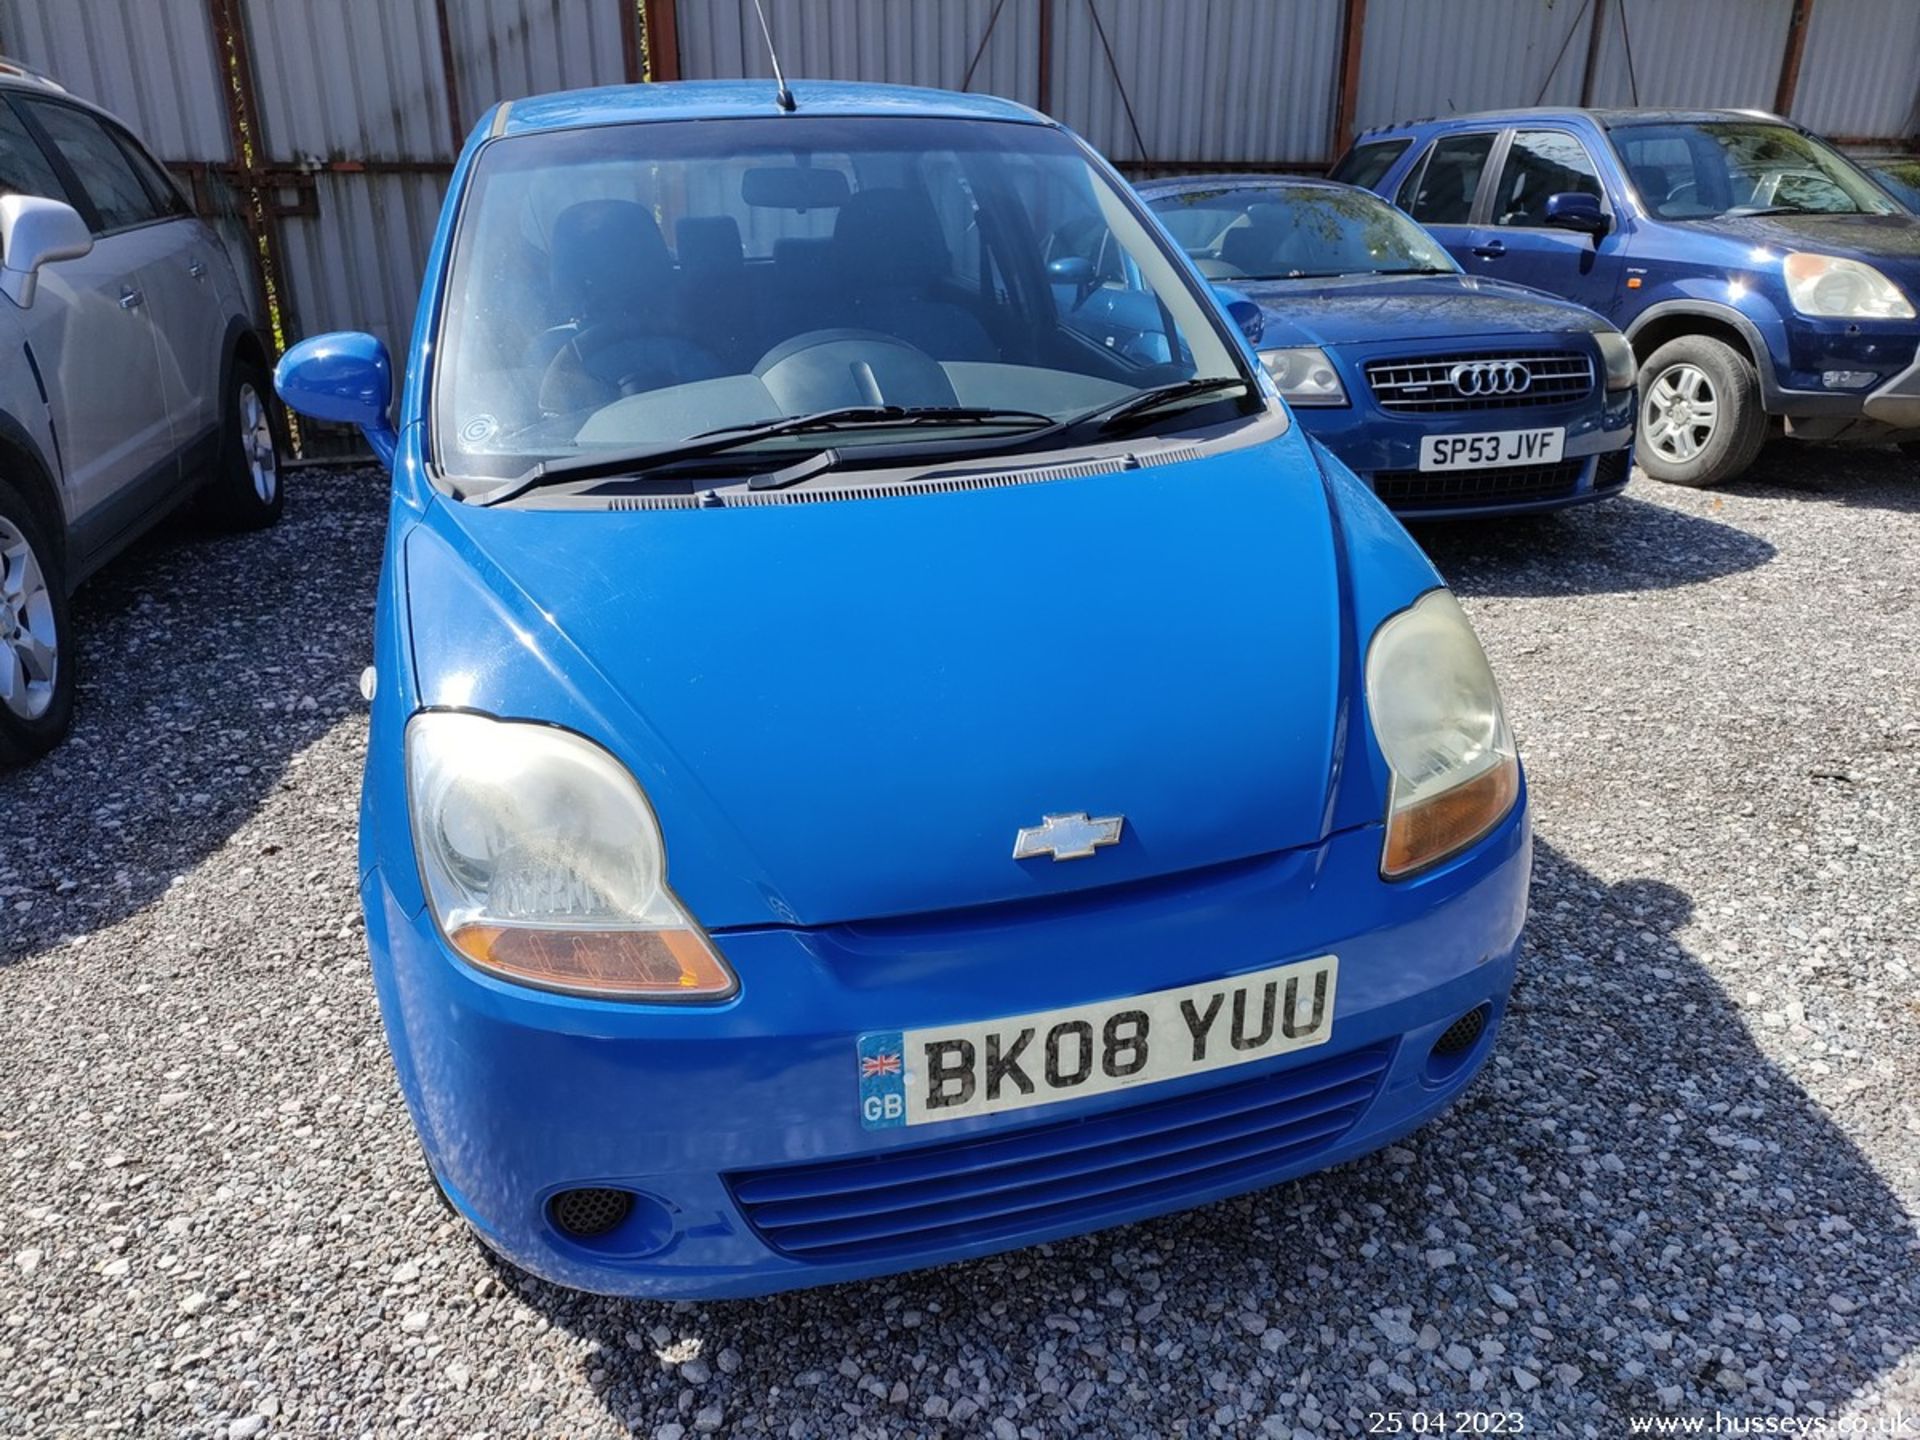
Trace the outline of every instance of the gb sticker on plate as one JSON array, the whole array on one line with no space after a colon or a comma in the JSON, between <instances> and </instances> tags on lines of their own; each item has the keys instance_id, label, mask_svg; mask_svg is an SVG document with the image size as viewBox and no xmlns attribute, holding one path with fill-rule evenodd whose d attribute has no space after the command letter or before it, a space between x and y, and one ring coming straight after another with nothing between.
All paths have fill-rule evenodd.
<instances>
[{"instance_id":1,"label":"gb sticker on plate","mask_svg":"<svg viewBox=\"0 0 1920 1440\"><path fill-rule=\"evenodd\" d=\"M899 1127L906 1124L906 1086L903 1033L899 1031L863 1033L858 1042L860 1108L863 1127L870 1129Z\"/></svg>"}]
</instances>

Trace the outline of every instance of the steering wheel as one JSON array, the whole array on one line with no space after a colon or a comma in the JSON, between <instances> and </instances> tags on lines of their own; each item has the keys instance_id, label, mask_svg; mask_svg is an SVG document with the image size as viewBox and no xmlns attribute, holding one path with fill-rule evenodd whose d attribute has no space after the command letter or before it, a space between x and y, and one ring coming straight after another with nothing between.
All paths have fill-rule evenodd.
<instances>
[{"instance_id":1,"label":"steering wheel","mask_svg":"<svg viewBox=\"0 0 1920 1440\"><path fill-rule=\"evenodd\" d=\"M598 408L624 396L723 375L728 369L721 360L698 342L657 332L634 320L617 320L584 326L554 354L540 383L539 404L544 414L557 415Z\"/></svg>"}]
</instances>

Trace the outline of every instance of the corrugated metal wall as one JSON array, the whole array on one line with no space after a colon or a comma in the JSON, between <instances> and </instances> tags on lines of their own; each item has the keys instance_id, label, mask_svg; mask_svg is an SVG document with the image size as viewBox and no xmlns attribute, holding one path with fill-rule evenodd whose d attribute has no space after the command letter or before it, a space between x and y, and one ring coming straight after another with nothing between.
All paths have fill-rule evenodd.
<instances>
[{"instance_id":1,"label":"corrugated metal wall","mask_svg":"<svg viewBox=\"0 0 1920 1440\"><path fill-rule=\"evenodd\" d=\"M495 101L563 89L621 83L624 79L622 20L632 23L638 9L631 0L451 0L448 11L463 127L469 126Z\"/></svg>"},{"instance_id":2,"label":"corrugated metal wall","mask_svg":"<svg viewBox=\"0 0 1920 1440\"><path fill-rule=\"evenodd\" d=\"M281 207L270 227L285 303L296 333L352 324L403 342L445 180L460 136L495 99L623 80L638 49L639 0L0 0L0 48L121 114L217 206L227 183L266 185ZM790 75L959 87L976 59L970 86L1049 109L1118 160L1138 166L1323 165L1334 153L1349 0L769 0L769 15ZM1773 105L1795 0L1368 0L1352 117L1360 127L1423 114L1521 104L1577 104L1586 86L1594 4L1606 6L1589 98L1605 102L1688 105ZM1793 114L1814 128L1851 137L1912 137L1920 115L1920 0L1813 0ZM660 58L686 78L770 74L750 0L651 0L672 9L678 53ZM227 77L214 15L232 3L252 66L261 168L242 176L230 136ZM222 226L248 274L253 243L231 213Z\"/></svg>"},{"instance_id":3,"label":"corrugated metal wall","mask_svg":"<svg viewBox=\"0 0 1920 1440\"><path fill-rule=\"evenodd\" d=\"M1841 136L1911 136L1920 126L1920 5L1913 0L1818 0L1811 17L1793 117L1818 132Z\"/></svg>"},{"instance_id":4,"label":"corrugated metal wall","mask_svg":"<svg viewBox=\"0 0 1920 1440\"><path fill-rule=\"evenodd\" d=\"M1056 6L1049 110L1116 162L1199 163L1246 161L1309 164L1323 160L1329 146L1343 9L1341 0L1201 0L1174 6L1155 0L1107 0L1096 8L1078 3Z\"/></svg>"},{"instance_id":5,"label":"corrugated metal wall","mask_svg":"<svg viewBox=\"0 0 1920 1440\"><path fill-rule=\"evenodd\" d=\"M108 105L168 161L224 162L230 158L230 133L220 105L212 26L205 4L163 0L7 0L0 4L0 49L57 79L74 92Z\"/></svg>"},{"instance_id":6,"label":"corrugated metal wall","mask_svg":"<svg viewBox=\"0 0 1920 1440\"><path fill-rule=\"evenodd\" d=\"M456 144L434 0L248 0L244 11L266 159L274 165L315 168L309 205L279 220L278 235L290 326L300 335L341 328L368 329L392 347L403 346L409 332L424 261ZM351 172L316 168L333 163L393 167ZM356 56L352 65L315 64L315 56Z\"/></svg>"},{"instance_id":7,"label":"corrugated metal wall","mask_svg":"<svg viewBox=\"0 0 1920 1440\"><path fill-rule=\"evenodd\" d=\"M1035 104L1038 96L1038 0L942 0L938 3L903 3L899 0L765 0L768 18L788 78L847 79L959 89L983 37L991 36L972 78L971 89ZM770 78L769 56L750 0L680 0L676 14L682 78Z\"/></svg>"},{"instance_id":8,"label":"corrugated metal wall","mask_svg":"<svg viewBox=\"0 0 1920 1440\"><path fill-rule=\"evenodd\" d=\"M1368 4L1355 118L1359 128L1413 118L1501 106L1578 103L1591 20L1577 0L1372 0Z\"/></svg>"},{"instance_id":9,"label":"corrugated metal wall","mask_svg":"<svg viewBox=\"0 0 1920 1440\"><path fill-rule=\"evenodd\" d=\"M1794 0L1689 0L1678 6L1667 0L1611 0L1591 100L1596 105L1629 105L1773 108Z\"/></svg>"}]
</instances>

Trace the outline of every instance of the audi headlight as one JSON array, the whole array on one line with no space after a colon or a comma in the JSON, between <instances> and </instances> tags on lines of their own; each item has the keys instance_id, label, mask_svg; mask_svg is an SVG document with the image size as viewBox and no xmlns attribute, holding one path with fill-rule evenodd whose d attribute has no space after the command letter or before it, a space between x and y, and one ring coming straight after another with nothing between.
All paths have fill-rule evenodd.
<instances>
[{"instance_id":1,"label":"audi headlight","mask_svg":"<svg viewBox=\"0 0 1920 1440\"><path fill-rule=\"evenodd\" d=\"M1294 406L1336 406L1347 404L1347 397L1337 372L1325 351L1316 347L1296 347L1259 351L1259 359L1285 400Z\"/></svg>"},{"instance_id":2,"label":"audi headlight","mask_svg":"<svg viewBox=\"0 0 1920 1440\"><path fill-rule=\"evenodd\" d=\"M1366 694L1373 731L1392 775L1381 872L1388 879L1405 876L1454 854L1486 834L1509 813L1519 793L1519 764L1490 667L1465 615L1450 592L1437 588L1380 625L1371 642L1366 667Z\"/></svg>"},{"instance_id":3,"label":"audi headlight","mask_svg":"<svg viewBox=\"0 0 1920 1440\"><path fill-rule=\"evenodd\" d=\"M1604 366L1605 388L1609 391L1619 391L1633 388L1637 378L1638 365L1631 346L1624 335L1616 330L1595 331L1595 337Z\"/></svg>"},{"instance_id":4,"label":"audi headlight","mask_svg":"<svg viewBox=\"0 0 1920 1440\"><path fill-rule=\"evenodd\" d=\"M412 825L422 875L435 920L455 950L478 967L519 983L580 994L647 1000L719 1000L735 993L737 979L667 888L662 837L647 800L626 770L600 746L554 727L452 712L422 712L407 726L406 753Z\"/></svg>"},{"instance_id":5,"label":"audi headlight","mask_svg":"<svg viewBox=\"0 0 1920 1440\"><path fill-rule=\"evenodd\" d=\"M1893 282L1872 266L1850 259L1805 252L1791 252L1784 257L1783 270L1790 302L1799 313L1812 317L1906 319L1915 318L1915 308Z\"/></svg>"}]
</instances>

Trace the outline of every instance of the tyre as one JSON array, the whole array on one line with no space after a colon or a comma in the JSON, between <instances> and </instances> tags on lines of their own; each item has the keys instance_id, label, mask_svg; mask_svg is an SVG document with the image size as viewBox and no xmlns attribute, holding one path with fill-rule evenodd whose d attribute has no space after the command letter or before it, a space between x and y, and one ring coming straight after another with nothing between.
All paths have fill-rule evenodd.
<instances>
[{"instance_id":1,"label":"tyre","mask_svg":"<svg viewBox=\"0 0 1920 1440\"><path fill-rule=\"evenodd\" d=\"M283 510L283 493L280 454L280 421L269 378L265 372L247 360L235 360L224 400L220 453L197 506L202 519L218 528L233 531L260 529L277 522Z\"/></svg>"},{"instance_id":2,"label":"tyre","mask_svg":"<svg viewBox=\"0 0 1920 1440\"><path fill-rule=\"evenodd\" d=\"M6 482L0 480L0 767L21 764L50 750L65 735L72 717L75 672L71 617L59 550L23 496Z\"/></svg>"},{"instance_id":3,"label":"tyre","mask_svg":"<svg viewBox=\"0 0 1920 1440\"><path fill-rule=\"evenodd\" d=\"M1705 335L1680 336L1659 347L1640 368L1637 459L1648 475L1664 482L1693 487L1712 486L1741 474L1755 461L1768 430L1756 371L1743 354L1725 342Z\"/></svg>"}]
</instances>

